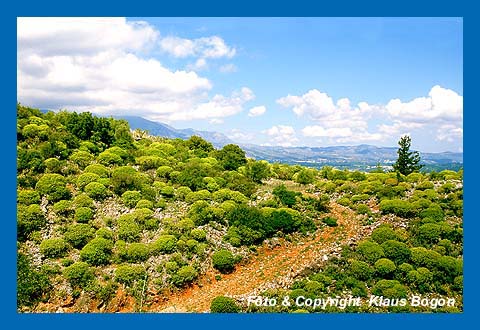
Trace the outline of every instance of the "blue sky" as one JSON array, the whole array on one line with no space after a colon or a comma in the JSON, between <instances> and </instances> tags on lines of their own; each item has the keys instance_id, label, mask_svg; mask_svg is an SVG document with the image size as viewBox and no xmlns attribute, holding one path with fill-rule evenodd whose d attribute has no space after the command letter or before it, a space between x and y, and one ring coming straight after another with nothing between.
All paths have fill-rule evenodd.
<instances>
[{"instance_id":1,"label":"blue sky","mask_svg":"<svg viewBox=\"0 0 480 330\"><path fill-rule=\"evenodd\" d=\"M296 146L354 145L364 143L382 146L394 146L402 134L412 135L414 148L430 152L463 150L463 24L460 18L182 18L18 19L18 101L27 105L55 110L61 108L105 114L128 114L168 123L175 127L219 131L238 142L271 145Z\"/></svg>"}]
</instances>

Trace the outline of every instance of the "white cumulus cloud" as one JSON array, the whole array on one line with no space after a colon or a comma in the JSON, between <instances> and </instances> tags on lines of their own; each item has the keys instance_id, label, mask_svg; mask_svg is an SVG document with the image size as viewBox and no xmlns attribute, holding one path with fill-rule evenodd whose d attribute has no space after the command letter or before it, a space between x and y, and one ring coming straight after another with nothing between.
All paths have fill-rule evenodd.
<instances>
[{"instance_id":1,"label":"white cumulus cloud","mask_svg":"<svg viewBox=\"0 0 480 330\"><path fill-rule=\"evenodd\" d=\"M140 21L128 21L124 18L17 18L17 100L23 104L46 109L65 109L79 111L89 111L100 114L125 114L142 116L149 119L162 121L221 118L241 111L243 103L251 99L253 92L247 88L230 96L216 95L210 98L208 95L212 88L212 82L191 70L172 70L166 67L156 58L148 57L149 51L158 46L160 32L146 22ZM172 50L179 54L196 54L200 42L202 57L197 60L197 67L201 68L207 65L205 58L232 57L236 50L227 46L220 37L206 37L195 41L192 45L187 41L180 43Z\"/></svg>"},{"instance_id":2,"label":"white cumulus cloud","mask_svg":"<svg viewBox=\"0 0 480 330\"><path fill-rule=\"evenodd\" d=\"M277 145L287 147L294 145L295 143L299 141L296 135L295 129L293 127L285 125L276 125L261 132L269 136L269 140L272 141L271 145Z\"/></svg>"},{"instance_id":3,"label":"white cumulus cloud","mask_svg":"<svg viewBox=\"0 0 480 330\"><path fill-rule=\"evenodd\" d=\"M250 117L255 117L263 115L266 111L266 107L264 106L257 106L250 109L248 115Z\"/></svg>"}]
</instances>

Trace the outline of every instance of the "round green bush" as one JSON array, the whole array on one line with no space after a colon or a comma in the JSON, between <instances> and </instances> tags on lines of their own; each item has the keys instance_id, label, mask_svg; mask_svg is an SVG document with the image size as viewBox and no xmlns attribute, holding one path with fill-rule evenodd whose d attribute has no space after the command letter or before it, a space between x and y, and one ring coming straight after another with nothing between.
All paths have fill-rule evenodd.
<instances>
[{"instance_id":1,"label":"round green bush","mask_svg":"<svg viewBox=\"0 0 480 330\"><path fill-rule=\"evenodd\" d=\"M335 217L327 216L322 219L322 223L323 221L327 226L331 227L335 227L339 224L337 224L337 219L333 218Z\"/></svg>"},{"instance_id":2,"label":"round green bush","mask_svg":"<svg viewBox=\"0 0 480 330\"><path fill-rule=\"evenodd\" d=\"M399 236L397 234L392 228L387 225L381 225L373 231L371 235L371 239L379 244L381 244L388 240L399 240Z\"/></svg>"},{"instance_id":3,"label":"round green bush","mask_svg":"<svg viewBox=\"0 0 480 330\"><path fill-rule=\"evenodd\" d=\"M136 281L144 280L146 277L146 272L143 266L137 265L120 265L115 271L115 280L120 283L127 285L132 285Z\"/></svg>"},{"instance_id":4,"label":"round green bush","mask_svg":"<svg viewBox=\"0 0 480 330\"><path fill-rule=\"evenodd\" d=\"M396 269L395 263L392 261L386 258L381 258L375 262L375 269L378 274L383 277L391 275Z\"/></svg>"},{"instance_id":5,"label":"round green bush","mask_svg":"<svg viewBox=\"0 0 480 330\"><path fill-rule=\"evenodd\" d=\"M56 202L53 206L53 210L57 215L62 216L68 216L73 212L72 203L71 201L67 200L62 200L58 202Z\"/></svg>"},{"instance_id":6,"label":"round green bush","mask_svg":"<svg viewBox=\"0 0 480 330\"><path fill-rule=\"evenodd\" d=\"M146 208L152 210L154 207L153 202L148 200L142 199L139 201L138 201L135 207L137 209Z\"/></svg>"},{"instance_id":7,"label":"round green bush","mask_svg":"<svg viewBox=\"0 0 480 330\"><path fill-rule=\"evenodd\" d=\"M35 188L41 195L45 195L49 200L54 201L58 201L62 199L68 199L70 196L70 191L66 187L66 179L62 175L58 174L44 174L39 180L36 184Z\"/></svg>"},{"instance_id":8,"label":"round green bush","mask_svg":"<svg viewBox=\"0 0 480 330\"><path fill-rule=\"evenodd\" d=\"M385 255L383 249L378 243L369 241L365 241L360 243L357 247L357 251L363 258L365 260L371 264L375 262L379 259L384 257Z\"/></svg>"},{"instance_id":9,"label":"round green bush","mask_svg":"<svg viewBox=\"0 0 480 330\"><path fill-rule=\"evenodd\" d=\"M88 173L84 173L79 176L78 177L76 181L77 187L82 190L90 183L95 182L100 178L99 175L98 175L94 173L90 173L86 172Z\"/></svg>"},{"instance_id":10,"label":"round green bush","mask_svg":"<svg viewBox=\"0 0 480 330\"><path fill-rule=\"evenodd\" d=\"M118 225L116 231L119 239L129 242L134 242L140 239L141 230L140 226L136 223L133 215L128 215L126 216L121 216L118 220Z\"/></svg>"},{"instance_id":11,"label":"round green bush","mask_svg":"<svg viewBox=\"0 0 480 330\"><path fill-rule=\"evenodd\" d=\"M96 174L101 178L108 178L110 173L109 169L103 165L99 164L90 164L92 165L88 165L85 169L84 172L88 173L92 173Z\"/></svg>"},{"instance_id":12,"label":"round green bush","mask_svg":"<svg viewBox=\"0 0 480 330\"><path fill-rule=\"evenodd\" d=\"M67 227L67 229L64 234L65 240L70 243L73 247L77 248L81 248L91 240L94 236L94 229L90 225L82 223L77 223L79 224L74 224Z\"/></svg>"},{"instance_id":13,"label":"round green bush","mask_svg":"<svg viewBox=\"0 0 480 330\"><path fill-rule=\"evenodd\" d=\"M127 191L122 194L122 200L126 206L131 208L135 207L137 203L141 200L141 195L140 191Z\"/></svg>"},{"instance_id":14,"label":"round green bush","mask_svg":"<svg viewBox=\"0 0 480 330\"><path fill-rule=\"evenodd\" d=\"M44 161L45 166L47 170L47 172L52 173L60 173L62 169L63 163L63 162L56 158L49 158Z\"/></svg>"},{"instance_id":15,"label":"round green bush","mask_svg":"<svg viewBox=\"0 0 480 330\"><path fill-rule=\"evenodd\" d=\"M17 194L17 202L20 204L28 205L35 204L39 204L40 202L40 195L37 191L28 189L24 190L19 190Z\"/></svg>"},{"instance_id":16,"label":"round green bush","mask_svg":"<svg viewBox=\"0 0 480 330\"><path fill-rule=\"evenodd\" d=\"M372 289L372 293L378 296L383 296L386 298L394 299L401 298L407 298L407 288L398 281L397 280L393 280L381 279L376 283Z\"/></svg>"},{"instance_id":17,"label":"round green bush","mask_svg":"<svg viewBox=\"0 0 480 330\"><path fill-rule=\"evenodd\" d=\"M179 269L175 274L171 276L170 280L175 286L180 287L184 286L192 282L198 275L197 271L192 267L192 266L188 265L180 268Z\"/></svg>"},{"instance_id":18,"label":"round green bush","mask_svg":"<svg viewBox=\"0 0 480 330\"><path fill-rule=\"evenodd\" d=\"M158 237L158 238L155 242L151 243L151 247L150 247L152 254L157 255L163 253L168 253L166 254L172 253L176 250L177 246L177 240L175 236L171 235L162 235Z\"/></svg>"},{"instance_id":19,"label":"round green bush","mask_svg":"<svg viewBox=\"0 0 480 330\"><path fill-rule=\"evenodd\" d=\"M100 237L109 240L113 240L113 233L111 229L104 227L102 227L96 231L96 237Z\"/></svg>"},{"instance_id":20,"label":"round green bush","mask_svg":"<svg viewBox=\"0 0 480 330\"><path fill-rule=\"evenodd\" d=\"M103 151L105 152L100 153L97 158L98 162L106 166L117 165L121 165L123 162L122 158L118 155L109 151Z\"/></svg>"},{"instance_id":21,"label":"round green bush","mask_svg":"<svg viewBox=\"0 0 480 330\"><path fill-rule=\"evenodd\" d=\"M91 220L93 219L93 214L94 216L92 209L91 209L87 207L79 207L75 210L75 214L74 218L76 222L81 223L87 223Z\"/></svg>"},{"instance_id":22,"label":"round green bush","mask_svg":"<svg viewBox=\"0 0 480 330\"><path fill-rule=\"evenodd\" d=\"M175 192L174 188L171 186L166 186L162 188L161 187L160 194L163 196L169 198L174 196Z\"/></svg>"},{"instance_id":23,"label":"round green bush","mask_svg":"<svg viewBox=\"0 0 480 330\"><path fill-rule=\"evenodd\" d=\"M73 201L73 205L77 207L84 207L93 208L94 206L94 202L92 198L91 198L86 194L85 193L81 193L75 197Z\"/></svg>"},{"instance_id":24,"label":"round green bush","mask_svg":"<svg viewBox=\"0 0 480 330\"><path fill-rule=\"evenodd\" d=\"M40 206L41 205L34 204L27 206L19 206L17 210L17 234L20 239L25 239L34 231L42 229L47 223L45 216Z\"/></svg>"},{"instance_id":25,"label":"round green bush","mask_svg":"<svg viewBox=\"0 0 480 330\"><path fill-rule=\"evenodd\" d=\"M235 261L235 257L234 256L231 252L225 249L223 249L216 251L212 256L212 263L214 268L218 270L222 273L228 273L234 270Z\"/></svg>"},{"instance_id":26,"label":"round green bush","mask_svg":"<svg viewBox=\"0 0 480 330\"><path fill-rule=\"evenodd\" d=\"M194 239L201 242L206 240L206 233L204 230L197 228L193 229L192 229L190 233L190 236Z\"/></svg>"},{"instance_id":27,"label":"round green bush","mask_svg":"<svg viewBox=\"0 0 480 330\"><path fill-rule=\"evenodd\" d=\"M96 182L92 182L88 184L87 184L84 189L85 193L90 197L96 200L103 200L107 195L107 189L102 183Z\"/></svg>"},{"instance_id":28,"label":"round green bush","mask_svg":"<svg viewBox=\"0 0 480 330\"><path fill-rule=\"evenodd\" d=\"M68 243L63 239L61 238L50 238L52 239L47 239L41 242L40 247L40 251L45 257L50 258L54 258L63 257L68 253L69 247Z\"/></svg>"},{"instance_id":29,"label":"round green bush","mask_svg":"<svg viewBox=\"0 0 480 330\"><path fill-rule=\"evenodd\" d=\"M168 274L174 274L179 268L178 263L174 261L169 261L165 263L165 269Z\"/></svg>"},{"instance_id":30,"label":"round green bush","mask_svg":"<svg viewBox=\"0 0 480 330\"><path fill-rule=\"evenodd\" d=\"M365 204L359 204L356 210L358 214L370 214L371 212L371 210L369 206Z\"/></svg>"},{"instance_id":31,"label":"round green bush","mask_svg":"<svg viewBox=\"0 0 480 330\"><path fill-rule=\"evenodd\" d=\"M405 243L392 240L388 240L380 245L383 249L386 257L395 262L396 265L400 265L404 263L409 262L411 254L411 251Z\"/></svg>"},{"instance_id":32,"label":"round green bush","mask_svg":"<svg viewBox=\"0 0 480 330\"><path fill-rule=\"evenodd\" d=\"M142 243L132 243L126 246L125 257L126 261L134 263L141 262L142 262L148 259L149 255L149 249L147 245Z\"/></svg>"},{"instance_id":33,"label":"round green bush","mask_svg":"<svg viewBox=\"0 0 480 330\"><path fill-rule=\"evenodd\" d=\"M99 237L93 239L88 243L84 246L80 253L81 260L95 266L104 265L109 263L112 251L113 245L112 241Z\"/></svg>"},{"instance_id":34,"label":"round green bush","mask_svg":"<svg viewBox=\"0 0 480 330\"><path fill-rule=\"evenodd\" d=\"M373 268L367 263L363 261L355 260L353 260L350 265L350 271L355 278L365 281L371 279L372 276L374 272Z\"/></svg>"},{"instance_id":35,"label":"round green bush","mask_svg":"<svg viewBox=\"0 0 480 330\"><path fill-rule=\"evenodd\" d=\"M88 286L94 279L94 273L87 263L83 262L76 262L65 268L63 272L63 276L67 279L74 288L77 287L84 288Z\"/></svg>"},{"instance_id":36,"label":"round green bush","mask_svg":"<svg viewBox=\"0 0 480 330\"><path fill-rule=\"evenodd\" d=\"M213 313L236 313L240 312L240 308L237 304L235 300L229 297L221 296L216 296L212 301L210 307L210 311Z\"/></svg>"},{"instance_id":37,"label":"round green bush","mask_svg":"<svg viewBox=\"0 0 480 330\"><path fill-rule=\"evenodd\" d=\"M167 179L167 181L170 177L170 173L173 171L172 167L165 165L164 165L157 168L156 173L157 177Z\"/></svg>"},{"instance_id":38,"label":"round green bush","mask_svg":"<svg viewBox=\"0 0 480 330\"><path fill-rule=\"evenodd\" d=\"M190 187L182 186L175 190L175 197L180 200L185 200L187 195L193 191L189 188Z\"/></svg>"},{"instance_id":39,"label":"round green bush","mask_svg":"<svg viewBox=\"0 0 480 330\"><path fill-rule=\"evenodd\" d=\"M94 157L91 153L81 150L79 150L75 152L69 157L69 160L75 163L81 168L83 169L93 161Z\"/></svg>"}]
</instances>

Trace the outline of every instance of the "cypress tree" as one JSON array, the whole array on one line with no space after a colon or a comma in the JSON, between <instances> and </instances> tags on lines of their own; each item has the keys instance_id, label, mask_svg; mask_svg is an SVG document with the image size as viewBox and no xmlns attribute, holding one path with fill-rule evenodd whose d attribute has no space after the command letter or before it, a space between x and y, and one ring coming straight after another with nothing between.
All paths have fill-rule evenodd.
<instances>
[{"instance_id":1,"label":"cypress tree","mask_svg":"<svg viewBox=\"0 0 480 330\"><path fill-rule=\"evenodd\" d=\"M400 147L397 152L398 158L396 162L393 166L394 170L404 175L407 175L413 172L417 172L424 166L419 164L420 160L421 160L418 151L410 151L411 141L410 136L406 135L401 137L398 143Z\"/></svg>"}]
</instances>

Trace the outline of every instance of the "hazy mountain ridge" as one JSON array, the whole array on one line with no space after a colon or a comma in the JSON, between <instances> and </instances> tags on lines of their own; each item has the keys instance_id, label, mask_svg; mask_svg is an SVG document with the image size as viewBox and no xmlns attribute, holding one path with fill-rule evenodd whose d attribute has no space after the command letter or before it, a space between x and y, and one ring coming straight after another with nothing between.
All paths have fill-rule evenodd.
<instances>
[{"instance_id":1,"label":"hazy mountain ridge","mask_svg":"<svg viewBox=\"0 0 480 330\"><path fill-rule=\"evenodd\" d=\"M394 163L397 157L397 147L380 147L364 144L353 146L300 147L265 146L238 143L245 151L248 157L265 160L272 162L279 162L293 164L300 164L315 167L330 165L345 168L370 169L379 165L387 167ZM189 128L185 129L178 129L166 124L152 121L136 116L113 116L118 119L124 119L129 122L131 129L147 130L150 134L170 138L188 139L191 135L197 135L211 142L215 147L220 148L227 144L236 143L222 133L210 131L202 131ZM459 169L463 164L463 152L452 152L432 153L420 152L423 164L425 164L427 169Z\"/></svg>"}]
</instances>

